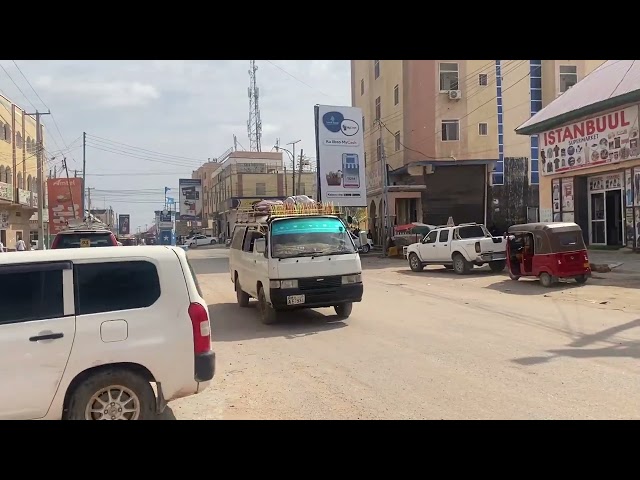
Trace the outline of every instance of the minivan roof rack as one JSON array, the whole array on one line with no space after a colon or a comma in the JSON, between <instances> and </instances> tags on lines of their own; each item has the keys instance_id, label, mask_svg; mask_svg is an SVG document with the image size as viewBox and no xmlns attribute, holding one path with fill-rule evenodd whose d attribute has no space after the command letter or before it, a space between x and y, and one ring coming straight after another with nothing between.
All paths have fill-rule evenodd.
<instances>
[{"instance_id":1,"label":"minivan roof rack","mask_svg":"<svg viewBox=\"0 0 640 480\"><path fill-rule=\"evenodd\" d=\"M331 203L313 203L311 204L281 205L270 205L267 210L260 209L256 210L254 207L243 208L239 208L236 213L236 223L267 223L276 218L303 216L313 216L330 215L341 216L340 210Z\"/></svg>"}]
</instances>

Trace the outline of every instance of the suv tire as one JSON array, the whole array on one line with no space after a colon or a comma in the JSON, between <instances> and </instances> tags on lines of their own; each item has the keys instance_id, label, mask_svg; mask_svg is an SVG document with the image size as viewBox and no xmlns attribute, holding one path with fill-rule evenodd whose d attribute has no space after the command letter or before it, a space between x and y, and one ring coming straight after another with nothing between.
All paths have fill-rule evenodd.
<instances>
[{"instance_id":1,"label":"suv tire","mask_svg":"<svg viewBox=\"0 0 640 480\"><path fill-rule=\"evenodd\" d=\"M99 420L103 419L112 420L151 420L155 418L156 401L154 392L149 382L137 374L128 370L115 368L110 368L97 372L86 379L71 392L67 410L63 418L69 420Z\"/></svg>"}]
</instances>

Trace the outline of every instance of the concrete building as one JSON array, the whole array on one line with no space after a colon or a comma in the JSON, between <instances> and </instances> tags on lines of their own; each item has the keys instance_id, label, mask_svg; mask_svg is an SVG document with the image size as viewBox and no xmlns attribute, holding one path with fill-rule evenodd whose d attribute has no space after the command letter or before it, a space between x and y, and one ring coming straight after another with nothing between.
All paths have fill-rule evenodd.
<instances>
[{"instance_id":1,"label":"concrete building","mask_svg":"<svg viewBox=\"0 0 640 480\"><path fill-rule=\"evenodd\" d=\"M228 236L232 233L235 222L235 213L238 207L250 206L254 202L264 199L283 199L292 194L292 170L285 170L282 152L255 152L233 151L221 161L219 167L211 177L211 181L207 185L204 198L210 202L210 210L213 216L213 234L218 235L222 234ZM317 175L315 171L311 171L307 168L301 175L300 189L296 192L315 198L316 194ZM298 175L296 172L296 185Z\"/></svg>"},{"instance_id":2,"label":"concrete building","mask_svg":"<svg viewBox=\"0 0 640 480\"><path fill-rule=\"evenodd\" d=\"M109 227L109 229L117 233L118 227L117 216L112 207L102 209L91 209L90 214L97 220L103 223Z\"/></svg>"},{"instance_id":3,"label":"concrete building","mask_svg":"<svg viewBox=\"0 0 640 480\"><path fill-rule=\"evenodd\" d=\"M517 129L517 133L536 139L540 152L540 195L541 221L574 221L582 228L585 242L592 245L625 246L637 249L640 245L640 130L639 123L640 87L640 63L632 60L610 60L575 85L572 89L553 101Z\"/></svg>"},{"instance_id":4,"label":"concrete building","mask_svg":"<svg viewBox=\"0 0 640 480\"><path fill-rule=\"evenodd\" d=\"M211 194L218 170L221 168L221 163L215 159L202 165L196 170L192 172L192 179L201 179L203 187L203 215L202 228L208 231L205 233L211 233L214 223L216 215L214 208L213 196Z\"/></svg>"},{"instance_id":5,"label":"concrete building","mask_svg":"<svg viewBox=\"0 0 640 480\"><path fill-rule=\"evenodd\" d=\"M433 224L444 224L451 215L457 223L475 221L505 227L509 224L537 217L539 172L536 140L518 137L513 130L603 62L593 60L351 60L352 104L363 109L369 226L380 235L382 204L382 153L386 156L389 184L389 215L391 224L399 225L417 221Z\"/></svg>"},{"instance_id":6,"label":"concrete building","mask_svg":"<svg viewBox=\"0 0 640 480\"><path fill-rule=\"evenodd\" d=\"M0 94L0 239L8 250L14 250L17 241L21 238L29 245L31 228L30 219L37 210L38 194L36 158L36 123L34 118L25 114L24 110ZM40 127L44 146L44 128Z\"/></svg>"}]
</instances>

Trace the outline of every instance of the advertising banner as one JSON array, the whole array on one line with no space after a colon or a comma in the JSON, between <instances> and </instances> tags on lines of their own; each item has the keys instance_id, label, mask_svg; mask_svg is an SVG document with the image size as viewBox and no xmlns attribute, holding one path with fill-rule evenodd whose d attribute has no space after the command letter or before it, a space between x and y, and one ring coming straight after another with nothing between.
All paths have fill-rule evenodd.
<instances>
[{"instance_id":1,"label":"advertising banner","mask_svg":"<svg viewBox=\"0 0 640 480\"><path fill-rule=\"evenodd\" d=\"M315 107L316 137L319 200L325 202L331 202L338 206L353 207L363 207L367 206L364 155L364 141L362 127L362 110L356 107L319 105Z\"/></svg>"},{"instance_id":2,"label":"advertising banner","mask_svg":"<svg viewBox=\"0 0 640 480\"><path fill-rule=\"evenodd\" d=\"M65 229L69 221L76 220L81 221L83 217L82 210L81 211L84 191L81 178L72 177L74 178L56 178L47 180L47 189L49 209L49 223L50 233L53 235Z\"/></svg>"},{"instance_id":3,"label":"advertising banner","mask_svg":"<svg viewBox=\"0 0 640 480\"><path fill-rule=\"evenodd\" d=\"M202 221L202 196L202 184L200 179L179 179L179 220L189 220Z\"/></svg>"},{"instance_id":4,"label":"advertising banner","mask_svg":"<svg viewBox=\"0 0 640 480\"><path fill-rule=\"evenodd\" d=\"M608 164L613 164L633 159L640 157L638 114L638 106L636 105L603 115L578 122L545 132L539 136L540 158L542 165L542 175L548 175Z\"/></svg>"},{"instance_id":5,"label":"advertising banner","mask_svg":"<svg viewBox=\"0 0 640 480\"><path fill-rule=\"evenodd\" d=\"M130 230L130 215L128 214L121 214L118 218L118 229L119 235L128 235L131 233Z\"/></svg>"},{"instance_id":6,"label":"advertising banner","mask_svg":"<svg viewBox=\"0 0 640 480\"><path fill-rule=\"evenodd\" d=\"M162 211L159 215L158 219L158 223L159 229L167 229L171 230L173 227L172 217L172 213L168 211L165 215Z\"/></svg>"},{"instance_id":7,"label":"advertising banner","mask_svg":"<svg viewBox=\"0 0 640 480\"><path fill-rule=\"evenodd\" d=\"M160 230L159 237L159 241L160 245L172 245L172 231L168 229L166 230Z\"/></svg>"}]
</instances>

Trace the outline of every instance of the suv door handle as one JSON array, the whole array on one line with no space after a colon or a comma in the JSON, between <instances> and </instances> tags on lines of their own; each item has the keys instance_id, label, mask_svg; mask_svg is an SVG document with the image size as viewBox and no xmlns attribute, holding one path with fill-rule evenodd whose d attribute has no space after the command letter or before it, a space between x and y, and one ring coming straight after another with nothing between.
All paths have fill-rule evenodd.
<instances>
[{"instance_id":1,"label":"suv door handle","mask_svg":"<svg viewBox=\"0 0 640 480\"><path fill-rule=\"evenodd\" d=\"M63 333L45 333L47 334L43 334L35 336L29 338L29 341L35 342L45 340L53 340L63 338Z\"/></svg>"}]
</instances>

